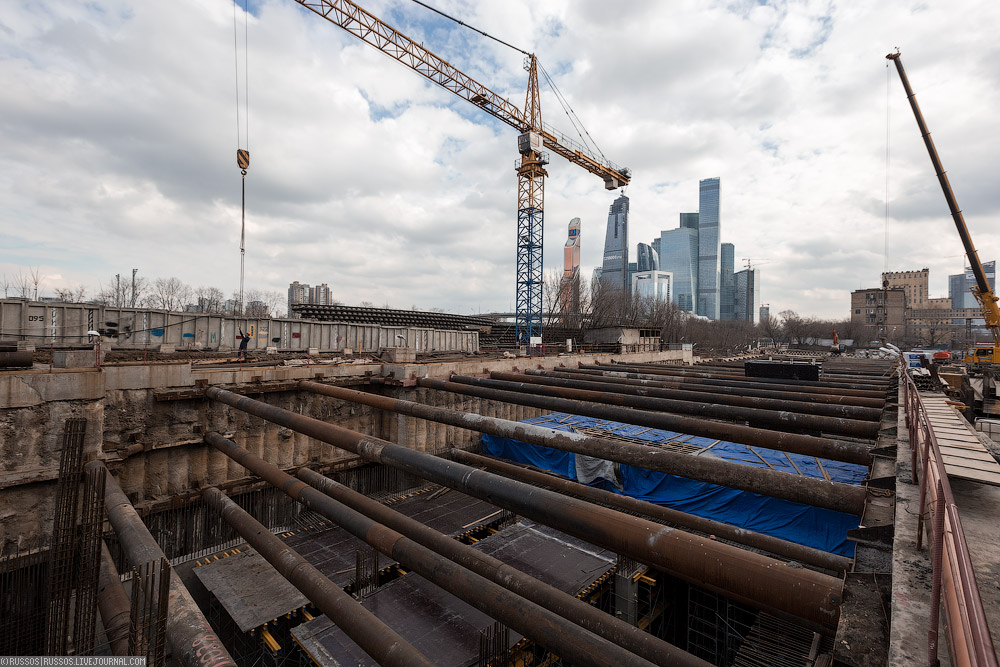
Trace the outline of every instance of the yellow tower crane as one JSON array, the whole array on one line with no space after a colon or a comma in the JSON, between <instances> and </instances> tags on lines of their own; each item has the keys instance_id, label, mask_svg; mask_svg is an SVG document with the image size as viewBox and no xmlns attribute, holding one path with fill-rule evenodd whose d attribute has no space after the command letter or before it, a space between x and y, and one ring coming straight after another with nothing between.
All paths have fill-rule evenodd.
<instances>
[{"instance_id":1,"label":"yellow tower crane","mask_svg":"<svg viewBox=\"0 0 1000 667\"><path fill-rule=\"evenodd\" d=\"M463 98L517 130L520 159L516 167L518 184L516 287L516 335L518 344L528 344L542 336L542 257L545 166L549 161L546 148L603 179L607 190L611 190L628 185L631 175L630 170L616 165L600 154L544 124L541 117L537 59L534 54L526 54L525 67L528 72L528 87L523 110L350 0L296 0L299 4L335 24L442 87Z\"/></svg>"}]
</instances>

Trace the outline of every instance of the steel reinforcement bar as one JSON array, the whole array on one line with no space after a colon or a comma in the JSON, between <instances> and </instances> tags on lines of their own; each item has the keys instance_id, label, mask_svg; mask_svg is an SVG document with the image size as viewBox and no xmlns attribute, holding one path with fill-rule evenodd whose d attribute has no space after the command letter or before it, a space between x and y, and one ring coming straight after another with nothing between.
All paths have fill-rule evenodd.
<instances>
[{"instance_id":1,"label":"steel reinforcement bar","mask_svg":"<svg viewBox=\"0 0 1000 667\"><path fill-rule=\"evenodd\" d=\"M828 632L837 626L842 593L842 582L834 577L792 566L777 560L650 521L501 477L311 418L211 386L205 394L209 398L356 454L367 460L398 468L427 480L452 488L603 547L608 548L743 603L797 619Z\"/></svg>"},{"instance_id":2,"label":"steel reinforcement bar","mask_svg":"<svg viewBox=\"0 0 1000 667\"><path fill-rule=\"evenodd\" d=\"M174 658L184 667L237 667L235 663L222 642L214 632L175 570L170 568L168 609L166 633ZM123 549L132 564L137 566L149 562L158 562L166 557L115 479L101 461L91 461L85 468L96 473L102 472L106 475L105 506L109 520Z\"/></svg>"},{"instance_id":3,"label":"steel reinforcement bar","mask_svg":"<svg viewBox=\"0 0 1000 667\"><path fill-rule=\"evenodd\" d=\"M366 405L385 411L403 414L497 436L614 461L638 467L842 512L861 515L868 494L864 487L795 475L770 469L743 465L718 458L698 457L657 447L593 436L438 407L310 381L302 381L298 384L301 389L343 400Z\"/></svg>"}]
</instances>

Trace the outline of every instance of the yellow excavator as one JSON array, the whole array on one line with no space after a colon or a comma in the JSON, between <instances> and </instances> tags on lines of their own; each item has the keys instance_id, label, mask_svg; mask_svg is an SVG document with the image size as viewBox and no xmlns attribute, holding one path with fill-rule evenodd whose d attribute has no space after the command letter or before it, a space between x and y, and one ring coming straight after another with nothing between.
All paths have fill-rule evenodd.
<instances>
[{"instance_id":1,"label":"yellow excavator","mask_svg":"<svg viewBox=\"0 0 1000 667\"><path fill-rule=\"evenodd\" d=\"M888 54L886 58L894 62L926 147L965 250L976 284L971 291L979 303L985 324L993 339L992 343L978 344L969 350L963 361L967 364L979 367L1000 366L1000 309L997 298L990 285L982 263L974 246L966 224L936 150L935 146L909 83L898 52Z\"/></svg>"}]
</instances>

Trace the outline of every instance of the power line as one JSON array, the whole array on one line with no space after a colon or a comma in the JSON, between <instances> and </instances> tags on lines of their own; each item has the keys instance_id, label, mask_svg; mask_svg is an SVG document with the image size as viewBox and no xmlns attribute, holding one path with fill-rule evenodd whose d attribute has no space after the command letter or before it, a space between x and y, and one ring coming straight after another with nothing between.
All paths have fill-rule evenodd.
<instances>
[{"instance_id":1,"label":"power line","mask_svg":"<svg viewBox=\"0 0 1000 667\"><path fill-rule=\"evenodd\" d=\"M411 0L415 3L438 14L443 17L478 33L488 38L523 54L527 56L532 55L528 52L504 41L485 32L467 24L456 18L445 13L418 0Z\"/></svg>"}]
</instances>

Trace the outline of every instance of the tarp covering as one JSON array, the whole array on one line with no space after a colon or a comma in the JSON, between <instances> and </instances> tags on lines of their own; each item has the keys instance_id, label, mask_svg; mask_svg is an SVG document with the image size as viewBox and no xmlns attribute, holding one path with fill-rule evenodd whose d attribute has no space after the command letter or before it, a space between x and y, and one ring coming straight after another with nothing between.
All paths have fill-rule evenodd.
<instances>
[{"instance_id":1,"label":"tarp covering","mask_svg":"<svg viewBox=\"0 0 1000 667\"><path fill-rule=\"evenodd\" d=\"M590 485L699 516L849 557L853 556L854 543L846 540L846 531L859 526L859 518L852 515L621 464L617 466L621 483L620 490L609 478L611 472L591 481ZM695 455L719 457L738 464L771 468L785 472L853 484L863 484L868 472L865 466L833 461L656 429L561 413L552 413L522 421L557 430L576 431L583 429L597 431L596 435L616 436L673 449L681 447ZM578 481L576 454L485 434L482 438L483 450L493 456L523 463ZM595 466L587 465L586 470L593 471Z\"/></svg>"}]
</instances>

